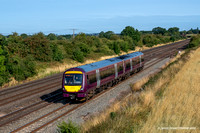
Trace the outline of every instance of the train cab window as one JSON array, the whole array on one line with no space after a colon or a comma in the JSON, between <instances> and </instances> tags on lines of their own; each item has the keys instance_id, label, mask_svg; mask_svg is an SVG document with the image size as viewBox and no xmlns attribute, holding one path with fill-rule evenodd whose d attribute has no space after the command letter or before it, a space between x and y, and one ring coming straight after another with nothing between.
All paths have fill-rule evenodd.
<instances>
[{"instance_id":1,"label":"train cab window","mask_svg":"<svg viewBox=\"0 0 200 133\"><path fill-rule=\"evenodd\" d=\"M82 74L66 74L65 77L65 85L82 85Z\"/></svg>"}]
</instances>

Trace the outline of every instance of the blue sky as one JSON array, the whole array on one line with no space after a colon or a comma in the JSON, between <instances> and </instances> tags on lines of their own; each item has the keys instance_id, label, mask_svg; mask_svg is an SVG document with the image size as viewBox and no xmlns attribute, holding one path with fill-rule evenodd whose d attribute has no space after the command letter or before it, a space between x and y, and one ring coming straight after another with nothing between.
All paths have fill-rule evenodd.
<instances>
[{"instance_id":1,"label":"blue sky","mask_svg":"<svg viewBox=\"0 0 200 133\"><path fill-rule=\"evenodd\" d=\"M77 32L92 33L97 33L101 31L106 31L110 30L116 32L114 33L119 33L128 25L138 29L139 30L150 30L155 27L160 26L166 28L177 26L182 30L187 30L191 28L195 28L200 27L200 10L199 8L200 4L200 0L0 0L0 10L1 14L0 21L0 33L5 34L9 34L13 32L33 34L41 31L47 34L51 32L58 34L67 34L72 33L72 28L77 29L76 33Z\"/></svg>"}]
</instances>

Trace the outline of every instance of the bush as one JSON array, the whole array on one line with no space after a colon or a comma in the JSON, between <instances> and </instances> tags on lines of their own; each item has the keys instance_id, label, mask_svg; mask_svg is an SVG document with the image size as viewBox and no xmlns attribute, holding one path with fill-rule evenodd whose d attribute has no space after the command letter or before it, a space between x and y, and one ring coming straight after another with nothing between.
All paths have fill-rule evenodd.
<instances>
[{"instance_id":1,"label":"bush","mask_svg":"<svg viewBox=\"0 0 200 133\"><path fill-rule=\"evenodd\" d=\"M126 42L128 43L128 48L132 50L135 50L135 45L132 38L128 36L123 36L122 39Z\"/></svg>"},{"instance_id":2,"label":"bush","mask_svg":"<svg viewBox=\"0 0 200 133\"><path fill-rule=\"evenodd\" d=\"M193 36L191 39L190 43L189 44L189 48L195 47L200 45L200 35L196 36Z\"/></svg>"},{"instance_id":3,"label":"bush","mask_svg":"<svg viewBox=\"0 0 200 133\"><path fill-rule=\"evenodd\" d=\"M36 73L36 64L34 60L34 57L32 55L28 55L24 60L25 67L26 67L24 75L25 75L25 78L31 77L35 75Z\"/></svg>"},{"instance_id":4,"label":"bush","mask_svg":"<svg viewBox=\"0 0 200 133\"><path fill-rule=\"evenodd\" d=\"M52 59L56 61L61 61L63 58L64 60L62 52L59 48L57 44L53 43L51 44L52 54Z\"/></svg>"},{"instance_id":5,"label":"bush","mask_svg":"<svg viewBox=\"0 0 200 133\"><path fill-rule=\"evenodd\" d=\"M78 49L79 50L74 50L73 53L73 59L79 62L83 62L84 60L84 56L82 52Z\"/></svg>"},{"instance_id":6,"label":"bush","mask_svg":"<svg viewBox=\"0 0 200 133\"><path fill-rule=\"evenodd\" d=\"M90 47L86 45L88 44L83 43L79 43L79 45L78 45L81 51L82 53L83 51L83 55L86 57L89 53L90 55L91 49L89 48Z\"/></svg>"},{"instance_id":7,"label":"bush","mask_svg":"<svg viewBox=\"0 0 200 133\"><path fill-rule=\"evenodd\" d=\"M4 55L3 54L3 49L1 48L1 44L0 47L0 86L1 86L6 82L8 82L9 78L9 73L7 71L5 63L6 59Z\"/></svg>"},{"instance_id":8,"label":"bush","mask_svg":"<svg viewBox=\"0 0 200 133\"><path fill-rule=\"evenodd\" d=\"M110 118L113 120L116 116L116 112L111 112L110 114Z\"/></svg>"},{"instance_id":9,"label":"bush","mask_svg":"<svg viewBox=\"0 0 200 133\"><path fill-rule=\"evenodd\" d=\"M0 86L1 86L5 83L9 82L10 75L9 75L8 71L3 71L5 72L1 72L0 75Z\"/></svg>"},{"instance_id":10,"label":"bush","mask_svg":"<svg viewBox=\"0 0 200 133\"><path fill-rule=\"evenodd\" d=\"M129 48L128 47L128 43L126 41L122 41L121 43L120 41L120 46L121 50L127 53Z\"/></svg>"},{"instance_id":11,"label":"bush","mask_svg":"<svg viewBox=\"0 0 200 133\"><path fill-rule=\"evenodd\" d=\"M34 57L36 60L41 61L51 61L52 57L52 52L49 42L46 37L45 37L43 33L39 33L34 35L30 37L29 36L26 40L25 38L25 44L29 46L30 52Z\"/></svg>"},{"instance_id":12,"label":"bush","mask_svg":"<svg viewBox=\"0 0 200 133\"><path fill-rule=\"evenodd\" d=\"M160 41L155 35L145 35L143 38L142 42L144 42L142 43L148 47L151 47L161 42Z\"/></svg>"},{"instance_id":13,"label":"bush","mask_svg":"<svg viewBox=\"0 0 200 133\"><path fill-rule=\"evenodd\" d=\"M114 45L113 49L115 53L119 55L120 53L120 47L118 42L116 41L115 40L113 47Z\"/></svg>"},{"instance_id":14,"label":"bush","mask_svg":"<svg viewBox=\"0 0 200 133\"><path fill-rule=\"evenodd\" d=\"M95 52L103 53L105 55L109 55L114 54L113 50L109 49L108 45L102 45L101 47L97 48L97 50Z\"/></svg>"},{"instance_id":15,"label":"bush","mask_svg":"<svg viewBox=\"0 0 200 133\"><path fill-rule=\"evenodd\" d=\"M58 125L58 132L61 133L78 133L79 131L79 127L70 121L68 122L70 123L63 122Z\"/></svg>"},{"instance_id":16,"label":"bush","mask_svg":"<svg viewBox=\"0 0 200 133\"><path fill-rule=\"evenodd\" d=\"M18 56L14 56L16 57L9 58L8 61L8 69L10 74L18 81L24 80L36 74L36 66L34 60L35 59L31 56L28 56L24 59L23 59Z\"/></svg>"}]
</instances>

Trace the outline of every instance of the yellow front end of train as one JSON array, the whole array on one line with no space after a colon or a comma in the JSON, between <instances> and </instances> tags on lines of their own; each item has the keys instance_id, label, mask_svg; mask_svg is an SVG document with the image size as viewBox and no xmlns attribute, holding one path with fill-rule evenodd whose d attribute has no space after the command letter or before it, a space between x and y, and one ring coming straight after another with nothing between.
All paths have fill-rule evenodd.
<instances>
[{"instance_id":1,"label":"yellow front end of train","mask_svg":"<svg viewBox=\"0 0 200 133\"><path fill-rule=\"evenodd\" d=\"M78 92L80 91L82 87L83 77L83 73L80 71L68 71L66 72L65 72L64 87L65 91L68 92Z\"/></svg>"}]
</instances>

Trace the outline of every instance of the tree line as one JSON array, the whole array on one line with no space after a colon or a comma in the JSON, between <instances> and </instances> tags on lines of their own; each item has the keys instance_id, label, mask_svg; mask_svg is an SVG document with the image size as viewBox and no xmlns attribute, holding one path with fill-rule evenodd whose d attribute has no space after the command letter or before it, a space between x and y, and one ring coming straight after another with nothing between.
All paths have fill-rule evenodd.
<instances>
[{"instance_id":1,"label":"tree line","mask_svg":"<svg viewBox=\"0 0 200 133\"><path fill-rule=\"evenodd\" d=\"M127 26L122 30L120 34L116 34L111 31L104 32L100 32L97 36L93 35L88 35L84 33L80 33L74 37L73 39L71 35L56 35L52 33L46 35L40 32L33 35L22 34L14 33L10 35L6 36L0 35L0 86L9 81L12 76L18 81L24 80L37 74L38 64L45 62L61 62L65 59L72 59L79 62L84 62L84 60L92 55L98 54L102 56L107 55L120 54L121 51L127 52L130 50L134 50L136 46L144 46L151 47L154 45L161 43L165 43L173 41L178 40L185 37L181 33L177 27L170 28L167 30L163 28L159 27L152 29L151 34L143 31L139 31L131 26Z\"/></svg>"}]
</instances>

